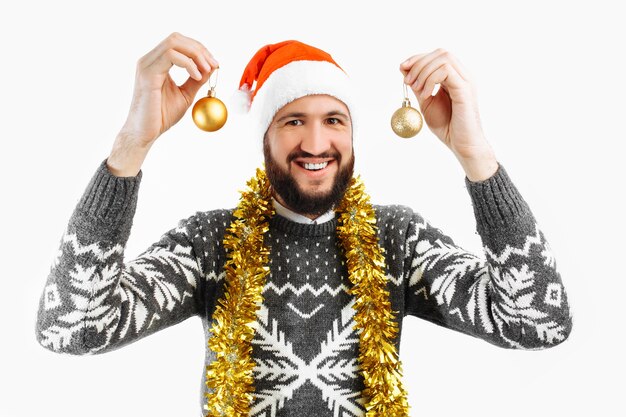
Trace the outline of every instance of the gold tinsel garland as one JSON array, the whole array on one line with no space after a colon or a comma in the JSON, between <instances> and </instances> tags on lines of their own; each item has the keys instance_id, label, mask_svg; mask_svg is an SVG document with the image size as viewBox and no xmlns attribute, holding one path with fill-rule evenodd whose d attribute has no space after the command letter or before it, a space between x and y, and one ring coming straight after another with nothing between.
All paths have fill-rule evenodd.
<instances>
[{"instance_id":1,"label":"gold tinsel garland","mask_svg":"<svg viewBox=\"0 0 626 417\"><path fill-rule=\"evenodd\" d=\"M269 228L269 219L274 215L270 186L264 170L257 169L256 176L249 180L234 215L235 219L227 230L224 243L228 256L226 264L225 292L215 308L208 347L216 353L216 360L207 366L206 375L208 416L248 417L254 389L252 346L257 310L263 299L262 294L269 268L269 250L264 243L264 236ZM366 403L367 417L408 416L407 394L403 386L401 365L394 343L398 330L386 287L385 260L378 242L375 213L360 179L353 178L350 185L337 209L338 217L337 235L346 258L349 277L353 285L349 291L355 298L355 328L359 333L359 362L365 385L363 393Z\"/></svg>"}]
</instances>

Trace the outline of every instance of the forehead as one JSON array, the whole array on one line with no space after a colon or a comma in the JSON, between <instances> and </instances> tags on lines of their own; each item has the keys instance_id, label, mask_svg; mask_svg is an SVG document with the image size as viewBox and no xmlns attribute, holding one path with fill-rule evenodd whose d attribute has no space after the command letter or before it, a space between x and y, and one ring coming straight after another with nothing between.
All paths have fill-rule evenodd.
<instances>
[{"instance_id":1,"label":"forehead","mask_svg":"<svg viewBox=\"0 0 626 417\"><path fill-rule=\"evenodd\" d=\"M280 117L281 115L293 112L312 114L318 113L325 114L329 112L338 111L349 114L347 106L341 101L336 98L329 95L310 95L301 97L285 105L276 113L275 118Z\"/></svg>"}]
</instances>

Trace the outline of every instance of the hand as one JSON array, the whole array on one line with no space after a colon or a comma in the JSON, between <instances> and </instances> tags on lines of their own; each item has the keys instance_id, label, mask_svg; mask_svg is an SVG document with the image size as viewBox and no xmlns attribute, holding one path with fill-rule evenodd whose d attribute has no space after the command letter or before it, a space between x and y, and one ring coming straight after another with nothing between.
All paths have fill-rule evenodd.
<instances>
[{"instance_id":1,"label":"hand","mask_svg":"<svg viewBox=\"0 0 626 417\"><path fill-rule=\"evenodd\" d=\"M405 77L404 82L410 87L417 98L426 123L430 129L455 155L462 162L494 157L490 146L485 139L480 120L475 87L468 73L452 54L442 49L438 49L430 53L425 53L412 56L400 65L400 70ZM440 84L440 88L436 95L431 95L436 84Z\"/></svg>"},{"instance_id":2,"label":"hand","mask_svg":"<svg viewBox=\"0 0 626 417\"><path fill-rule=\"evenodd\" d=\"M219 65L212 55L200 42L177 33L172 33L152 50L138 60L136 70L135 85L132 101L127 119L118 137L124 137L135 145L148 148L157 138L180 120L192 103L199 89L209 78L211 74ZM169 69L174 65L187 69L190 77L180 86L176 85L169 73Z\"/></svg>"}]
</instances>

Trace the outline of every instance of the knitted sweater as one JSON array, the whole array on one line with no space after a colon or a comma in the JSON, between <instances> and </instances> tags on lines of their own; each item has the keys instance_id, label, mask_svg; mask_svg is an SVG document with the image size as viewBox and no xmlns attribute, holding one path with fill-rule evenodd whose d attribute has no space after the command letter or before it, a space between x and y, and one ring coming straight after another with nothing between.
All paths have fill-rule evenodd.
<instances>
[{"instance_id":1,"label":"knitted sweater","mask_svg":"<svg viewBox=\"0 0 626 417\"><path fill-rule=\"evenodd\" d=\"M36 331L39 344L53 351L74 354L93 354L111 351L193 316L199 316L208 341L210 321L217 301L223 294L225 252L222 243L225 230L232 220L232 209L198 212L180 222L134 260L124 260L124 248L130 234L142 172L135 177L117 178L110 173L103 160L75 209L63 236L40 302ZM490 179L476 183L466 180L484 250L484 258L465 251L416 212L404 206L375 206L380 244L384 249L391 302L401 329L403 316L412 315L508 349L542 349L564 342L572 326L566 295L553 255L530 210L501 165ZM364 416L363 383L358 364L358 334L353 328L353 298L347 291L351 285L335 233L337 219L320 224L300 224L277 215L273 217L265 240L271 251L270 270L258 313L253 344L255 396L250 416ZM213 352L207 349L205 366L215 358Z\"/></svg>"}]
</instances>

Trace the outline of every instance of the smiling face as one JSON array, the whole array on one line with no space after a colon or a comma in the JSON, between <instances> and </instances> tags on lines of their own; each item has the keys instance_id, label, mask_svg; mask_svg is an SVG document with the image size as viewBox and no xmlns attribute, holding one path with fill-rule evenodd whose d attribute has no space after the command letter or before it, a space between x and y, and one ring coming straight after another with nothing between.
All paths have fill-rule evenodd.
<instances>
[{"instance_id":1,"label":"smiling face","mask_svg":"<svg viewBox=\"0 0 626 417\"><path fill-rule=\"evenodd\" d=\"M280 203L292 210L313 219L329 210L341 200L352 176L354 163L351 120L348 109L344 103L328 95L310 95L298 99L286 105L277 112L265 135L264 142L264 151L266 170L276 198Z\"/></svg>"}]
</instances>

